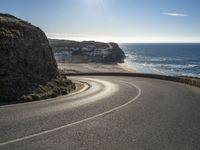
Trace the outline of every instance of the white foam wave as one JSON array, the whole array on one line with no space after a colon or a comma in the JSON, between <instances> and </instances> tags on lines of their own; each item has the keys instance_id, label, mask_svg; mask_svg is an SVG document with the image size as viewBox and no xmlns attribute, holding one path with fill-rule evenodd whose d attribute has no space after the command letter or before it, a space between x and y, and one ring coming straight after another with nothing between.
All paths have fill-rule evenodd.
<instances>
[{"instance_id":1,"label":"white foam wave","mask_svg":"<svg viewBox=\"0 0 200 150\"><path fill-rule=\"evenodd\" d=\"M160 64L146 63L137 63L137 64L145 67L156 68L166 68L181 69L185 69L189 68L200 67L200 66L192 64L183 65L179 65L175 64L177 65L173 64Z\"/></svg>"}]
</instances>

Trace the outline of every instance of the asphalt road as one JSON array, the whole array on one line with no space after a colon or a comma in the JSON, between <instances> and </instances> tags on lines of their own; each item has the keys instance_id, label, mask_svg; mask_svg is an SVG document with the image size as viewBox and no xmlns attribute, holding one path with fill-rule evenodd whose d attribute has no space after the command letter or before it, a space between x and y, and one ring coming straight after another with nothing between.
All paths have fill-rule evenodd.
<instances>
[{"instance_id":1,"label":"asphalt road","mask_svg":"<svg viewBox=\"0 0 200 150\"><path fill-rule=\"evenodd\" d=\"M90 76L85 77L80 76L78 77L70 77L74 80L80 80L89 83L82 92L49 100L0 107L0 150L30 150L37 150L41 149L48 150L52 149L55 150L63 149L68 150L157 150L200 150L200 89L191 86L173 82L160 80L131 77L97 76L94 77Z\"/></svg>"}]
</instances>

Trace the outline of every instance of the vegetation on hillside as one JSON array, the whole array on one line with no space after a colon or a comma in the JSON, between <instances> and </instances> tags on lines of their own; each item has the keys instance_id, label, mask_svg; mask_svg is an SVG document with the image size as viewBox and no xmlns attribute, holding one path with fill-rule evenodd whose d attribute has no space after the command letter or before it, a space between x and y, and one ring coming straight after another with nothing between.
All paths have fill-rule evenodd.
<instances>
[{"instance_id":1,"label":"vegetation on hillside","mask_svg":"<svg viewBox=\"0 0 200 150\"><path fill-rule=\"evenodd\" d=\"M65 76L59 75L57 77L53 79L48 82L32 82L25 80L4 80L0 81L0 105L17 103L35 101L40 100L57 97L58 96L66 95L67 94L73 90L75 90L75 84L71 82L73 81L67 79Z\"/></svg>"}]
</instances>

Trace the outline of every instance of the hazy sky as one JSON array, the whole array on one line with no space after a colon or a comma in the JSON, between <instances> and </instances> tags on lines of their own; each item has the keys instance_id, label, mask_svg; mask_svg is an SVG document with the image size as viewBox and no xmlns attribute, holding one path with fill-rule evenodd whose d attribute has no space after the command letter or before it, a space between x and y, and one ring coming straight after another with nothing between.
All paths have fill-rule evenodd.
<instances>
[{"instance_id":1,"label":"hazy sky","mask_svg":"<svg viewBox=\"0 0 200 150\"><path fill-rule=\"evenodd\" d=\"M44 30L48 37L55 38L63 38L79 40L92 40L123 42L200 42L200 0L0 0L0 12L9 13L18 17L24 19L41 28Z\"/></svg>"}]
</instances>

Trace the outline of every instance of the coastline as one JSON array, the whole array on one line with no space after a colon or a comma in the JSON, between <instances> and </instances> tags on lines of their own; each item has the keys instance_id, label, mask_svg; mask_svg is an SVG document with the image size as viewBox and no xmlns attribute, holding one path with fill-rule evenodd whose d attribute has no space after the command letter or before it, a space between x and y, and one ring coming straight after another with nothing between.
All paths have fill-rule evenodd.
<instances>
[{"instance_id":1,"label":"coastline","mask_svg":"<svg viewBox=\"0 0 200 150\"><path fill-rule=\"evenodd\" d=\"M139 71L131 66L130 66L125 63L111 64L93 63L58 63L58 68L66 73L90 73L107 72L113 72L118 73L116 72L123 73L139 73Z\"/></svg>"},{"instance_id":2,"label":"coastline","mask_svg":"<svg viewBox=\"0 0 200 150\"><path fill-rule=\"evenodd\" d=\"M138 71L138 69L134 68L136 67L131 66L126 63L119 63L118 66L123 69L127 70L131 73L142 73Z\"/></svg>"},{"instance_id":3,"label":"coastline","mask_svg":"<svg viewBox=\"0 0 200 150\"><path fill-rule=\"evenodd\" d=\"M122 48L126 55L125 63L132 66L137 69L142 73L155 74L167 75L172 76L183 76L196 77L200 78L200 53L199 48L200 50L200 44L194 44L196 43L191 44L185 43L166 43L168 44L160 43L131 43L127 44L120 44L121 48Z\"/></svg>"},{"instance_id":4,"label":"coastline","mask_svg":"<svg viewBox=\"0 0 200 150\"><path fill-rule=\"evenodd\" d=\"M157 74L151 74L139 72L137 69L125 63L111 64L93 63L58 63L58 68L64 72L64 73L69 75L80 74L85 74L87 75L92 74L96 75L97 74L104 74L104 73L109 75L128 75L133 76L150 78L166 80L178 82L194 86L199 87L200 87L200 78L196 77L182 76L173 76Z\"/></svg>"}]
</instances>

